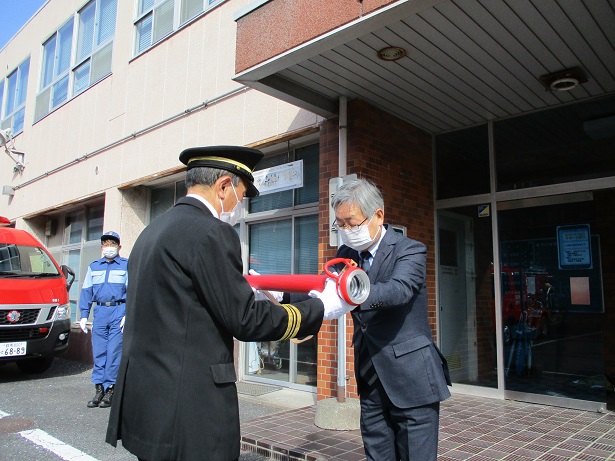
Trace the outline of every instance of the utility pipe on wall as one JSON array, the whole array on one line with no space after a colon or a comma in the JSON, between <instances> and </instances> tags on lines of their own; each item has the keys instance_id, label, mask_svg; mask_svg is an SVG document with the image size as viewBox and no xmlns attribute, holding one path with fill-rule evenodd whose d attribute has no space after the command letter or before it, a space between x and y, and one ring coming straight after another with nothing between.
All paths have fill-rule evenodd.
<instances>
[{"instance_id":1,"label":"utility pipe on wall","mask_svg":"<svg viewBox=\"0 0 615 461\"><path fill-rule=\"evenodd\" d=\"M337 384L337 402L344 402L346 394L346 315L343 315L338 321L338 328L337 347L338 351ZM339 141L338 164L338 176L343 179L347 173L346 167L347 163L347 99L344 95L339 97Z\"/></svg>"}]
</instances>

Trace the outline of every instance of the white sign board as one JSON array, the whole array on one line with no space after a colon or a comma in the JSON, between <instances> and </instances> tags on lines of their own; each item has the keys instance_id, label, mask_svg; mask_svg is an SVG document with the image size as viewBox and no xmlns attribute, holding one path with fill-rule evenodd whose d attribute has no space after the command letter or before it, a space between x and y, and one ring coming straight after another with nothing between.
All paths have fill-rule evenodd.
<instances>
[{"instance_id":1,"label":"white sign board","mask_svg":"<svg viewBox=\"0 0 615 461\"><path fill-rule=\"evenodd\" d=\"M256 171L253 173L255 186L259 191L260 195L265 195L271 193L303 187L303 160L296 161Z\"/></svg>"}]
</instances>

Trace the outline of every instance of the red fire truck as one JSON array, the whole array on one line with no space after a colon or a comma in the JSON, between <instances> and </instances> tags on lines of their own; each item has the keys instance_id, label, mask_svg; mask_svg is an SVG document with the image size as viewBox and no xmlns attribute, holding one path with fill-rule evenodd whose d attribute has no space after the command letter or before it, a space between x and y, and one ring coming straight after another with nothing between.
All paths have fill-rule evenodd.
<instances>
[{"instance_id":1,"label":"red fire truck","mask_svg":"<svg viewBox=\"0 0 615 461\"><path fill-rule=\"evenodd\" d=\"M551 327L556 298L553 282L553 276L547 272L540 270L526 270L518 268L504 267L501 270L502 312L502 317L504 328L504 341L508 343L512 338L513 327L519 323L522 319L526 319L527 327L535 329L537 336L547 336Z\"/></svg>"},{"instance_id":2,"label":"red fire truck","mask_svg":"<svg viewBox=\"0 0 615 461\"><path fill-rule=\"evenodd\" d=\"M48 369L56 354L67 349L69 343L70 327L70 308L68 292L75 278L74 272L67 266L59 266L52 256L37 239L27 232L10 227L10 221L4 217L0 217L0 365L13 362L25 373L40 373Z\"/></svg>"}]
</instances>

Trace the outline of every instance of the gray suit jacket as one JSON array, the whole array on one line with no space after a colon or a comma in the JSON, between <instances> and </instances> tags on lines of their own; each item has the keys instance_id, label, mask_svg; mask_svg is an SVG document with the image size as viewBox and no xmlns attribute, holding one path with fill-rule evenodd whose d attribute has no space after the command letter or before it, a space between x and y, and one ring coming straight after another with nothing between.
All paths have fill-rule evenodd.
<instances>
[{"instance_id":1,"label":"gray suit jacket","mask_svg":"<svg viewBox=\"0 0 615 461\"><path fill-rule=\"evenodd\" d=\"M352 312L354 327L353 343L355 348L355 375L362 365L358 361L358 346L361 341L365 341L378 376L391 402L399 408L410 408L429 404L447 399L451 395L446 384L451 384L446 361L433 341L427 313L426 274L426 245L401 235L385 224L387 231L373 259L369 273L371 288L367 300ZM338 257L349 258L359 262L358 252L343 245L338 252Z\"/></svg>"}]
</instances>

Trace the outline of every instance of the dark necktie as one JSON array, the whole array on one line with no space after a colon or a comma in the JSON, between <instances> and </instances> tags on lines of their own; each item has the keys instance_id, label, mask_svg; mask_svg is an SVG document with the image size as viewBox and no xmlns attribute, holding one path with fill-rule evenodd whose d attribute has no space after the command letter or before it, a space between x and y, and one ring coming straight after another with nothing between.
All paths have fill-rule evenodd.
<instances>
[{"instance_id":1,"label":"dark necktie","mask_svg":"<svg viewBox=\"0 0 615 461\"><path fill-rule=\"evenodd\" d=\"M371 253L368 251L362 251L360 254L360 266L367 274L369 271L370 267L370 263Z\"/></svg>"},{"instance_id":2,"label":"dark necktie","mask_svg":"<svg viewBox=\"0 0 615 461\"><path fill-rule=\"evenodd\" d=\"M359 374L368 386L372 386L377 378L376 372L365 342L365 338L361 338L361 341L359 349ZM370 259L372 255L369 251L362 251L360 254L360 267L368 274L370 267Z\"/></svg>"}]
</instances>

